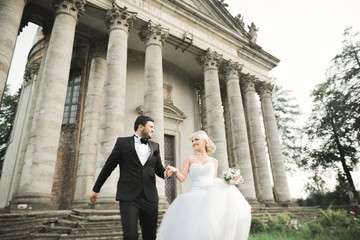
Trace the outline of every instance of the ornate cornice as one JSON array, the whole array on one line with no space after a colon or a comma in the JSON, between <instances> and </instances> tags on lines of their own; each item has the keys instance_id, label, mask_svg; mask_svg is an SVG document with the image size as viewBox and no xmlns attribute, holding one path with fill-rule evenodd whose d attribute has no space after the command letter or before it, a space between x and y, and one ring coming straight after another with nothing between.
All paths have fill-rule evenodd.
<instances>
[{"instance_id":1,"label":"ornate cornice","mask_svg":"<svg viewBox=\"0 0 360 240\"><path fill-rule=\"evenodd\" d=\"M218 70L220 64L222 60L222 56L224 55L219 54L215 51L211 51L209 47L204 54L196 58L197 61L202 68L203 72L204 71L208 69L214 69Z\"/></svg>"},{"instance_id":2,"label":"ornate cornice","mask_svg":"<svg viewBox=\"0 0 360 240\"><path fill-rule=\"evenodd\" d=\"M73 16L77 21L79 17L85 13L85 8L86 0L54 0L53 3L54 7L56 10L56 14L63 13L64 13L68 14L72 16Z\"/></svg>"},{"instance_id":3,"label":"ornate cornice","mask_svg":"<svg viewBox=\"0 0 360 240\"><path fill-rule=\"evenodd\" d=\"M139 34L140 39L147 45L154 44L158 45L163 46L166 40L169 35L169 29L164 28L159 24L155 24L150 20L149 19L147 26L144 27Z\"/></svg>"},{"instance_id":4,"label":"ornate cornice","mask_svg":"<svg viewBox=\"0 0 360 240\"><path fill-rule=\"evenodd\" d=\"M105 23L108 29L111 30L115 28L123 29L124 30L131 33L133 24L136 19L137 13L128 11L126 7L122 8L118 6L113 2L113 6L112 7L106 14L105 19Z\"/></svg>"}]
</instances>

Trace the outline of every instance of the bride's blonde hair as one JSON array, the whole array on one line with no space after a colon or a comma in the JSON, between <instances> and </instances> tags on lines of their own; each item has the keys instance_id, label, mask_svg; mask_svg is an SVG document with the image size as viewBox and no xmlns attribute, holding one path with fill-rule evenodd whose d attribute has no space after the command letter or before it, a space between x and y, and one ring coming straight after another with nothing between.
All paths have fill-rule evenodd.
<instances>
[{"instance_id":1,"label":"bride's blonde hair","mask_svg":"<svg viewBox=\"0 0 360 240\"><path fill-rule=\"evenodd\" d=\"M206 153L208 154L213 153L216 149L216 147L205 131L199 130L201 131L194 132L189 139L190 142L195 135L199 135L200 139L202 139L206 140L205 149Z\"/></svg>"}]
</instances>

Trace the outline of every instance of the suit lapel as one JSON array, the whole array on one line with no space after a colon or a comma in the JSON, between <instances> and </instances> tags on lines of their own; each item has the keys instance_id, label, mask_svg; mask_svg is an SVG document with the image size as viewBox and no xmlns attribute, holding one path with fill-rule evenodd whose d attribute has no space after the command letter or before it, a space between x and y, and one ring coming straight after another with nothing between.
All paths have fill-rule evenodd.
<instances>
[{"instance_id":1,"label":"suit lapel","mask_svg":"<svg viewBox=\"0 0 360 240\"><path fill-rule=\"evenodd\" d=\"M152 142L150 141L148 142L150 149L150 153L149 157L146 162L145 165L149 164L151 158L154 152L154 146Z\"/></svg>"},{"instance_id":2,"label":"suit lapel","mask_svg":"<svg viewBox=\"0 0 360 240\"><path fill-rule=\"evenodd\" d=\"M141 166L141 162L139 157L137 153L135 147L135 145L134 134L131 138L130 136L129 143L130 147L132 151L133 151L135 156L136 156L136 159Z\"/></svg>"}]
</instances>

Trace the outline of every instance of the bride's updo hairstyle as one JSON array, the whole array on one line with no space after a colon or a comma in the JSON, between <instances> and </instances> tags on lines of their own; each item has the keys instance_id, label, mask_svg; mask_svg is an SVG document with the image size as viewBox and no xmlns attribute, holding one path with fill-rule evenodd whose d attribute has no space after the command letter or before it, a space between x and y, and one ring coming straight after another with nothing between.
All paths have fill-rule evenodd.
<instances>
[{"instance_id":1,"label":"bride's updo hairstyle","mask_svg":"<svg viewBox=\"0 0 360 240\"><path fill-rule=\"evenodd\" d=\"M200 130L192 134L189 140L191 143L192 138L196 135L197 135L202 139L206 140L205 149L207 154L213 153L216 149L216 147L205 131Z\"/></svg>"}]
</instances>

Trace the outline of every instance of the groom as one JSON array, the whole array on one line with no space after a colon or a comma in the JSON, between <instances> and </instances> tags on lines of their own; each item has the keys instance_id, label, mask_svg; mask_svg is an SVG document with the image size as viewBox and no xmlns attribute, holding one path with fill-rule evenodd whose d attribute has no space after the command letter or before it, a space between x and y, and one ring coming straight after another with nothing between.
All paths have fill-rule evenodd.
<instances>
[{"instance_id":1,"label":"groom","mask_svg":"<svg viewBox=\"0 0 360 240\"><path fill-rule=\"evenodd\" d=\"M90 200L95 203L102 186L113 170L119 165L120 167L120 177L117 184L116 200L120 202L120 212L124 236L124 240L138 240L138 219L140 222L143 240L156 240L156 235L158 212L158 196L156 184L155 174L161 178L170 177L171 172L165 171L161 161L159 144L149 140L154 132L154 121L151 117L145 116L139 116L136 120L134 126L135 135L128 137L119 137L110 155L102 169L94 185L93 190L90 195Z\"/></svg>"}]
</instances>

